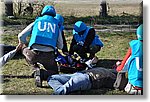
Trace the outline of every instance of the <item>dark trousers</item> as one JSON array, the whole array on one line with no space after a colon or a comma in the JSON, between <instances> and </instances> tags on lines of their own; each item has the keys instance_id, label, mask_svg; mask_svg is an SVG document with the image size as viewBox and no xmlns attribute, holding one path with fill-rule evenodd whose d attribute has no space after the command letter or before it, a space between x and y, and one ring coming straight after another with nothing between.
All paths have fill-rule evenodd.
<instances>
[{"instance_id":1,"label":"dark trousers","mask_svg":"<svg viewBox=\"0 0 150 102\"><path fill-rule=\"evenodd\" d=\"M84 46L78 45L74 45L73 48L74 52L76 52L80 57L84 59L85 58L86 59L90 58L88 59L92 59L99 50L100 52L101 47L96 45L91 45L86 48L82 47ZM90 55L88 58L87 53L91 54Z\"/></svg>"},{"instance_id":2,"label":"dark trousers","mask_svg":"<svg viewBox=\"0 0 150 102\"><path fill-rule=\"evenodd\" d=\"M24 48L22 52L25 57L27 62L32 66L34 67L32 68L36 68L39 67L37 63L39 63L43 65L46 70L52 74L54 74L58 73L58 69L57 64L55 61L55 55L54 51L48 52L34 51L27 48Z\"/></svg>"}]
</instances>

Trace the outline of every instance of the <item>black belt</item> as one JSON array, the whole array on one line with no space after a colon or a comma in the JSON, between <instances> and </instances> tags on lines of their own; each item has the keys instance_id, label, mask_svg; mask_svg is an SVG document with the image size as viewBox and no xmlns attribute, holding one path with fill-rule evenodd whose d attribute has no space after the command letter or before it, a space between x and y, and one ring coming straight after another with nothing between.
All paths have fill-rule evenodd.
<instances>
[{"instance_id":1,"label":"black belt","mask_svg":"<svg viewBox=\"0 0 150 102\"><path fill-rule=\"evenodd\" d=\"M33 52L37 54L42 53L52 53L53 52L54 54L54 51L51 51L47 52L35 50L30 50Z\"/></svg>"}]
</instances>

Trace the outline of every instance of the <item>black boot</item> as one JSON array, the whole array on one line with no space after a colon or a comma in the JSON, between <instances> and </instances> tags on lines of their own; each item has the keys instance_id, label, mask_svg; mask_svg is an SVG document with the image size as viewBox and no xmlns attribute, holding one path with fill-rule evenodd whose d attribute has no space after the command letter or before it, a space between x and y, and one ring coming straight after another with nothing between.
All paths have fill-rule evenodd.
<instances>
[{"instance_id":1,"label":"black boot","mask_svg":"<svg viewBox=\"0 0 150 102\"><path fill-rule=\"evenodd\" d=\"M51 73L46 70L42 69L40 69L40 76L43 81L47 81L48 77L52 75Z\"/></svg>"}]
</instances>

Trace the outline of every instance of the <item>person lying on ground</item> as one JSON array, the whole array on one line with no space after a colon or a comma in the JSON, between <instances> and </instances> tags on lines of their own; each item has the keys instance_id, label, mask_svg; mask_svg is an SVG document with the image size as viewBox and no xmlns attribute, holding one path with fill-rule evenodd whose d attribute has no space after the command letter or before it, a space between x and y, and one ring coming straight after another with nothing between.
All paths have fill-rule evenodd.
<instances>
[{"instance_id":1,"label":"person lying on ground","mask_svg":"<svg viewBox=\"0 0 150 102\"><path fill-rule=\"evenodd\" d=\"M54 90L54 95L61 95L70 94L72 92L82 90L97 89L105 87L106 88L113 88L113 85L116 79L116 73L115 75L116 71L114 70L110 70L105 68L99 67L98 68L94 68L87 70L82 71L74 73L75 74L57 74L50 76L49 76L47 81L49 86Z\"/></svg>"},{"instance_id":2,"label":"person lying on ground","mask_svg":"<svg viewBox=\"0 0 150 102\"><path fill-rule=\"evenodd\" d=\"M17 51L21 50L22 46L22 44L18 44L16 48L16 49L13 50L7 53L0 58L0 67L4 66L7 62L15 56L16 52L19 52Z\"/></svg>"}]
</instances>

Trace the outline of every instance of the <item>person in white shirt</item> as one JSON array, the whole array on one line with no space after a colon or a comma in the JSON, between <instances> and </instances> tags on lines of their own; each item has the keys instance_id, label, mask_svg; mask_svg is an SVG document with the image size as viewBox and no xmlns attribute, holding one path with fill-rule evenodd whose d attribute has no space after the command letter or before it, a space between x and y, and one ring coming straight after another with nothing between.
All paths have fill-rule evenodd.
<instances>
[{"instance_id":1,"label":"person in white shirt","mask_svg":"<svg viewBox=\"0 0 150 102\"><path fill-rule=\"evenodd\" d=\"M56 49L62 49L63 47L63 41L61 32L59 29L58 20L54 18L56 14L55 10L53 6L46 5L43 9L41 13L41 16L37 17L35 21L29 25L18 35L19 43L26 47L24 47L22 48L22 52L25 57L27 62L32 66L35 72L36 81L35 83L37 87L41 87L42 85L42 79L40 79L40 68L38 64L38 63L42 64L47 71L51 74L56 74L58 73L58 69L57 64L55 61L55 53ZM29 42L27 41L27 37L30 36L31 36Z\"/></svg>"}]
</instances>

